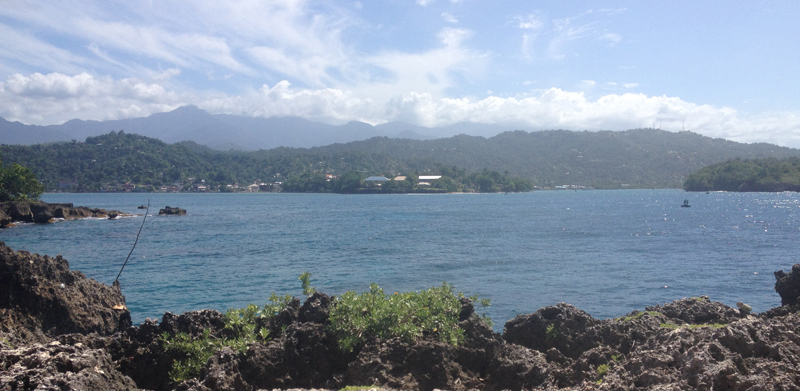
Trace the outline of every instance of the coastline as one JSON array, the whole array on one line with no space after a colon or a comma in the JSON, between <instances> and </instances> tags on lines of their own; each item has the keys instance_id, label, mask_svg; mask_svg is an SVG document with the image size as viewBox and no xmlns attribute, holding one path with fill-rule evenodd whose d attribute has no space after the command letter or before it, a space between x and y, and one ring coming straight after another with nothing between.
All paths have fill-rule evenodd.
<instances>
[{"instance_id":1,"label":"coastline","mask_svg":"<svg viewBox=\"0 0 800 391\"><path fill-rule=\"evenodd\" d=\"M96 208L82 207L83 206L76 207L71 203L48 203L40 201L10 201L0 203L0 228L8 228L20 223L52 223L59 220L71 220L88 218L109 219L115 219L119 217L127 217L132 215L121 211Z\"/></svg>"},{"instance_id":2,"label":"coastline","mask_svg":"<svg viewBox=\"0 0 800 391\"><path fill-rule=\"evenodd\" d=\"M748 388L759 386L788 389L799 387L800 343L793 331L800 320L797 298L800 288L800 263L789 272L776 272L776 288L783 305L754 315L702 297L686 298L632 312L621 318L599 320L564 302L506 321L503 334L495 333L479 319L470 300L463 301L458 324L466 339L456 346L422 335L411 343L396 339L371 339L350 354L340 350L329 327L332 297L317 292L302 300L295 298L263 327L271 332L269 340L250 343L243 352L221 348L204 363L199 377L175 384L169 381L169 363L177 357L165 345L164 335L183 333L197 339L205 333L222 336L226 333L222 314L212 310L193 311L178 315L166 312L159 322L151 319L133 327L119 286L108 287L69 269L67 260L16 251L2 245L0 252L0 311L3 315L0 344L0 384L24 384L65 389L240 390L310 388L339 389L346 386L378 386L385 389L486 389L628 389L651 388L673 389Z\"/></svg>"}]
</instances>

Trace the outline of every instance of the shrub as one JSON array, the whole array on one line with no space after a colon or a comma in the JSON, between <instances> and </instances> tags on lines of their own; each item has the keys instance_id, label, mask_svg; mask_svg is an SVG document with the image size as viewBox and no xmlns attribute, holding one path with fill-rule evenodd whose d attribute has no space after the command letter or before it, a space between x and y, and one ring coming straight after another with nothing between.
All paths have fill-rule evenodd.
<instances>
[{"instance_id":1,"label":"shrub","mask_svg":"<svg viewBox=\"0 0 800 391\"><path fill-rule=\"evenodd\" d=\"M316 290L315 288L310 286L310 278L311 274L308 272L303 272L298 278L301 282L304 296L305 295L310 295L317 291Z\"/></svg>"},{"instance_id":2,"label":"shrub","mask_svg":"<svg viewBox=\"0 0 800 391\"><path fill-rule=\"evenodd\" d=\"M245 352L249 344L258 341L266 341L269 337L269 331L264 328L257 329L257 319L273 317L287 306L291 296L279 296L273 293L269 299L270 303L260 308L253 304L241 309L229 309L223 316L224 327L222 336L218 337L211 334L210 329L205 329L201 336L193 337L185 333L178 333L174 335L163 333L160 337L160 342L166 351L175 354L178 358L173 362L173 366L169 373L170 379L174 384L190 379L199 377L202 368L213 354L224 347L229 347L241 353Z\"/></svg>"},{"instance_id":3,"label":"shrub","mask_svg":"<svg viewBox=\"0 0 800 391\"><path fill-rule=\"evenodd\" d=\"M399 338L405 342L412 343L425 336L432 336L441 341L455 345L463 341L464 335L457 323L461 308L460 300L453 292L452 286L444 283L440 286L417 292L396 293L387 296L379 286L373 283L368 292L358 293L351 291L344 293L336 299L336 305L330 312L331 329L338 339L340 348L347 353L359 347L368 339L377 337L382 339Z\"/></svg>"}]
</instances>

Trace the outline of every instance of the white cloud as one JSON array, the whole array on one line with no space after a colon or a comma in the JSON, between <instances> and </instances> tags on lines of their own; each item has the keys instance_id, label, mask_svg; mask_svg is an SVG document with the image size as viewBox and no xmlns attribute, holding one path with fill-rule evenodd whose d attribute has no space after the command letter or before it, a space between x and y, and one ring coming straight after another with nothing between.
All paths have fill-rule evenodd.
<instances>
[{"instance_id":1,"label":"white cloud","mask_svg":"<svg viewBox=\"0 0 800 391\"><path fill-rule=\"evenodd\" d=\"M605 33L598 38L601 40L609 42L609 46L613 46L620 42L622 40L622 36L620 34L614 33Z\"/></svg>"},{"instance_id":2,"label":"white cloud","mask_svg":"<svg viewBox=\"0 0 800 391\"><path fill-rule=\"evenodd\" d=\"M11 60L30 65L37 68L52 69L62 72L73 73L84 71L84 66L88 63L85 59L66 50L62 49L40 40L26 33L11 28L4 24L0 23L0 36L4 37L0 41L0 57L6 61Z\"/></svg>"},{"instance_id":3,"label":"white cloud","mask_svg":"<svg viewBox=\"0 0 800 391\"><path fill-rule=\"evenodd\" d=\"M462 44L473 34L467 29L447 28L440 31L438 36L441 46L422 53L384 52L364 59L365 63L387 71L391 77L377 81L365 81L349 88L362 96L368 96L378 100L386 99L413 91L422 91L431 93L435 96L442 96L447 89L455 86L454 75L457 74L468 79L473 75L480 74L488 61L488 55L468 48Z\"/></svg>"},{"instance_id":4,"label":"white cloud","mask_svg":"<svg viewBox=\"0 0 800 391\"><path fill-rule=\"evenodd\" d=\"M521 29L532 30L537 30L543 27L543 23L532 14L527 14L525 15L518 15L514 18L516 22L517 27Z\"/></svg>"},{"instance_id":5,"label":"white cloud","mask_svg":"<svg viewBox=\"0 0 800 391\"><path fill-rule=\"evenodd\" d=\"M623 87L628 88L634 88L639 86L639 83L623 83Z\"/></svg>"},{"instance_id":6,"label":"white cloud","mask_svg":"<svg viewBox=\"0 0 800 391\"><path fill-rule=\"evenodd\" d=\"M441 15L443 21L447 22L448 23L455 24L459 22L459 21L455 16L448 12L443 12Z\"/></svg>"},{"instance_id":7,"label":"white cloud","mask_svg":"<svg viewBox=\"0 0 800 391\"><path fill-rule=\"evenodd\" d=\"M374 124L401 120L425 126L445 126L464 121L493 124L503 124L530 131L548 129L597 130L623 130L656 125L666 130L679 131L685 122L687 129L711 137L719 137L742 142L767 142L800 148L800 113L785 112L765 113L751 117L743 117L733 109L694 104L676 97L652 96L631 93L606 95L594 100L588 99L583 93L551 88L527 96L513 97L490 96L482 99L437 97L430 93L404 93L377 99L358 91L329 88L297 88L285 81L247 93L236 95L217 93L176 93L159 84L130 79L97 78L85 73L72 76L56 73L44 75L35 73L27 76L16 74L0 83L0 115L6 119L38 124L60 123L73 118L102 120L137 117L170 110L182 105L193 104L211 112L258 116L299 116L314 120L335 123L356 120ZM166 70L166 74L176 74L177 70Z\"/></svg>"},{"instance_id":8,"label":"white cloud","mask_svg":"<svg viewBox=\"0 0 800 391\"><path fill-rule=\"evenodd\" d=\"M158 84L149 84L133 79L114 80L110 77L96 78L89 74L83 73L72 76L56 73L46 75L35 73L28 76L17 74L12 75L4 82L0 82L0 116L10 120L18 120L26 123L45 124L61 123L74 118L102 120L144 116L175 108L187 101L187 97L168 91Z\"/></svg>"},{"instance_id":9,"label":"white cloud","mask_svg":"<svg viewBox=\"0 0 800 391\"><path fill-rule=\"evenodd\" d=\"M417 0L417 4L418 4L424 7L434 2L434 0Z\"/></svg>"}]
</instances>

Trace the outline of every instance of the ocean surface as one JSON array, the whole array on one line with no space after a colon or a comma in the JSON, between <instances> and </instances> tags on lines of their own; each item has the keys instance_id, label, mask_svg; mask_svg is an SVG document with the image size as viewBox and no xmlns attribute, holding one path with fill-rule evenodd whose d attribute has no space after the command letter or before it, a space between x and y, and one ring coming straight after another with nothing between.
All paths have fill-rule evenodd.
<instances>
[{"instance_id":1,"label":"ocean surface","mask_svg":"<svg viewBox=\"0 0 800 391\"><path fill-rule=\"evenodd\" d=\"M272 292L302 296L298 275L305 271L312 273L312 286L327 294L366 290L373 281L387 292L417 290L448 282L458 291L491 299L492 306L484 310L494 321L498 332L512 317L560 302L570 303L599 319L613 317L685 297L704 295L731 306L742 300L759 312L780 305L780 298L774 291L774 271L797 264L800 239L800 198L797 193L687 193L677 190L625 190L617 191L542 191L518 194L365 195L257 193L240 194L44 194L46 202L63 202L140 214L136 217L66 221L45 225L24 225L0 231L0 239L13 249L66 257L72 269L110 285L131 249L143 218L137 205L151 203L140 239L119 280L136 325L148 317L159 319L167 310L174 313L207 308L222 310L251 303L264 304ZM186 208L188 216L157 216L158 209L167 206ZM687 197L692 207L679 207Z\"/></svg>"}]
</instances>

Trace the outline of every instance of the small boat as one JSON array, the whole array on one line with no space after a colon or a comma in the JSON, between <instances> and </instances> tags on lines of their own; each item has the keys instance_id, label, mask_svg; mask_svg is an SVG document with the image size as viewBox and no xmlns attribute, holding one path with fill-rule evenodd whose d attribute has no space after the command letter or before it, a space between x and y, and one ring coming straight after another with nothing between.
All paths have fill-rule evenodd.
<instances>
[{"instance_id":1,"label":"small boat","mask_svg":"<svg viewBox=\"0 0 800 391\"><path fill-rule=\"evenodd\" d=\"M143 205L141 205L136 208L140 209L147 209L147 206Z\"/></svg>"},{"instance_id":2,"label":"small boat","mask_svg":"<svg viewBox=\"0 0 800 391\"><path fill-rule=\"evenodd\" d=\"M692 207L689 204L689 203L688 199L685 199L683 205L680 206L683 207Z\"/></svg>"}]
</instances>

